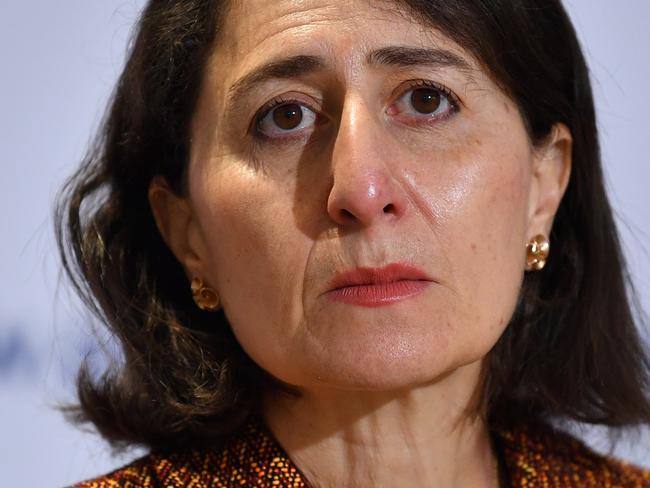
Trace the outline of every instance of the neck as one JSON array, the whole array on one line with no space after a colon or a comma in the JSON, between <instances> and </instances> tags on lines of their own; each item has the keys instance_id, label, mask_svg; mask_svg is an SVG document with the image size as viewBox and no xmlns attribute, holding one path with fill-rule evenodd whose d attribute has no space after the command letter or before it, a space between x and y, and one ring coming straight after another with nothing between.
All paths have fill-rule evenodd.
<instances>
[{"instance_id":1,"label":"neck","mask_svg":"<svg viewBox=\"0 0 650 488\"><path fill-rule=\"evenodd\" d=\"M379 487L399 486L498 487L495 459L484 417L476 413L476 398L480 383L480 363L475 363L458 369L435 383L388 392L345 390L333 388L303 388L301 397L270 395L265 398L263 413L269 427L287 453L314 487L338 486Z\"/></svg>"}]
</instances>

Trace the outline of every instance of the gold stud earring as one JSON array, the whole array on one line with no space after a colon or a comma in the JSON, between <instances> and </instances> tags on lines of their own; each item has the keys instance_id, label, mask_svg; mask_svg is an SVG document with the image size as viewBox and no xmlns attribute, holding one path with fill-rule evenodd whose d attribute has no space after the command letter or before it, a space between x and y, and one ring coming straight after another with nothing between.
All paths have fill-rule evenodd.
<instances>
[{"instance_id":1,"label":"gold stud earring","mask_svg":"<svg viewBox=\"0 0 650 488\"><path fill-rule=\"evenodd\" d=\"M191 283L191 290L194 301L201 310L208 311L214 311L218 309L220 305L220 298L214 289L204 285L202 278L194 277Z\"/></svg>"},{"instance_id":2,"label":"gold stud earring","mask_svg":"<svg viewBox=\"0 0 650 488\"><path fill-rule=\"evenodd\" d=\"M538 234L529 241L526 245L526 271L538 271L544 268L548 258L550 249L550 244L548 238L542 234Z\"/></svg>"}]
</instances>

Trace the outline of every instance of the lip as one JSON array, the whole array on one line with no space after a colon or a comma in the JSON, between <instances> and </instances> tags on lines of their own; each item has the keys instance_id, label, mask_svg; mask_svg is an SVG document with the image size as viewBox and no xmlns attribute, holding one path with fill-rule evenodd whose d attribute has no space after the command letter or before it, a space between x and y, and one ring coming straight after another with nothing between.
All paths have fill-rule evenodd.
<instances>
[{"instance_id":1,"label":"lip","mask_svg":"<svg viewBox=\"0 0 650 488\"><path fill-rule=\"evenodd\" d=\"M330 290L326 294L331 300L348 304L369 307L379 307L408 299L418 295L428 287L432 281L428 275L421 270L413 266L400 263L394 263L380 268L370 268L360 267L337 274L330 283Z\"/></svg>"}]
</instances>

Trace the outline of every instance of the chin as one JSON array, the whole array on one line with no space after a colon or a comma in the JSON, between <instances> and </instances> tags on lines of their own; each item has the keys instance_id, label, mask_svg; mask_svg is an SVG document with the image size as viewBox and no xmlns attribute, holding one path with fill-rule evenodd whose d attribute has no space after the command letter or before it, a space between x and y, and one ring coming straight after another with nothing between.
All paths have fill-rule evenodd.
<instances>
[{"instance_id":1,"label":"chin","mask_svg":"<svg viewBox=\"0 0 650 488\"><path fill-rule=\"evenodd\" d=\"M325 357L315 354L309 355L310 361L303 362L304 370L299 385L309 388L333 388L346 390L385 391L413 388L435 382L444 377L465 362L445 344L439 340L433 343L422 339L413 341L400 337L391 339L384 336L379 341L359 343L349 342L343 347L339 347L336 354L329 354Z\"/></svg>"}]
</instances>

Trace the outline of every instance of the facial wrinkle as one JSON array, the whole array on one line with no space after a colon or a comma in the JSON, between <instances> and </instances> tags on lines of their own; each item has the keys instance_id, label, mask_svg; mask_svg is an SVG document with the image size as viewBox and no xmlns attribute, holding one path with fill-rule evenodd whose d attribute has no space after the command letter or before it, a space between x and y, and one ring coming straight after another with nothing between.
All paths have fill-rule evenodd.
<instances>
[{"instance_id":1,"label":"facial wrinkle","mask_svg":"<svg viewBox=\"0 0 650 488\"><path fill-rule=\"evenodd\" d=\"M438 224L440 221L440 215L434 211L435 205L431 204L426 198L422 196L422 191L418 189L418 184L415 176L412 172L405 168L402 172L402 178L393 178L407 197L410 204L416 213L420 215L435 237L438 232Z\"/></svg>"},{"instance_id":2,"label":"facial wrinkle","mask_svg":"<svg viewBox=\"0 0 650 488\"><path fill-rule=\"evenodd\" d=\"M403 172L403 178L398 178L397 180L413 208L415 213L419 215L431 233L430 237L435 243L435 247L438 251L435 258L443 260L443 269L448 270L452 269L452 264L447 253L442 252L445 248L444 243L440 239L440 228L446 219L440 213L435 211L436 205L426 199L418 188L418 186L415 176L409 171L405 169ZM452 283L448 283L445 275L436 275L437 281L449 288ZM457 290L450 288L455 294Z\"/></svg>"},{"instance_id":3,"label":"facial wrinkle","mask_svg":"<svg viewBox=\"0 0 650 488\"><path fill-rule=\"evenodd\" d=\"M264 37L255 41L252 51L263 48L263 44L268 42L279 35L291 33L292 36L307 32L313 27L320 25L341 22L336 17L336 6L332 5L319 7L309 6L305 6L296 10L292 2L285 2L288 3L286 11L280 13L274 12L271 18L267 24L270 30ZM302 3L310 3L308 2L299 2Z\"/></svg>"}]
</instances>

